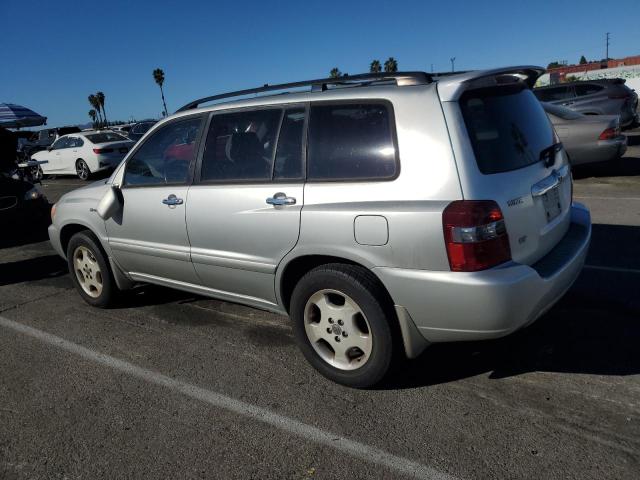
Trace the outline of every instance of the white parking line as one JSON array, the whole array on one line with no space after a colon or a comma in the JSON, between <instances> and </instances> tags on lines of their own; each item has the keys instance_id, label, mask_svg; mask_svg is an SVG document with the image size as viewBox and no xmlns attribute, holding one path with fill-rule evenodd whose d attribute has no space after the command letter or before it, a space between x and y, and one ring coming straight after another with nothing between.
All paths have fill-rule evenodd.
<instances>
[{"instance_id":1,"label":"white parking line","mask_svg":"<svg viewBox=\"0 0 640 480\"><path fill-rule=\"evenodd\" d=\"M631 273L640 274L640 269L627 268L621 267L613 267L594 265L585 264L584 267L586 269L598 270L609 271L624 273Z\"/></svg>"},{"instance_id":2,"label":"white parking line","mask_svg":"<svg viewBox=\"0 0 640 480\"><path fill-rule=\"evenodd\" d=\"M92 350L44 331L27 326L4 317L0 316L0 326L19 332L47 344L144 381L178 392L186 396L234 413L266 424L302 438L337 450L342 453L379 466L383 466L402 474L420 479L454 480L454 477L427 466L362 443L343 437L271 411L233 398L222 394L193 385L135 365L108 355Z\"/></svg>"}]
</instances>

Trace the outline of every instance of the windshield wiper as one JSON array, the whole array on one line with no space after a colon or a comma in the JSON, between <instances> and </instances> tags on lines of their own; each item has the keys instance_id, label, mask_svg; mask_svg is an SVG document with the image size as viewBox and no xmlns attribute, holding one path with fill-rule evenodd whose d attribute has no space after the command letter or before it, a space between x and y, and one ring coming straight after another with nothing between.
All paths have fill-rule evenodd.
<instances>
[{"instance_id":1,"label":"windshield wiper","mask_svg":"<svg viewBox=\"0 0 640 480\"><path fill-rule=\"evenodd\" d=\"M563 146L564 145L560 142L554 144L544 149L540 153L540 160L543 160L545 167L549 167L553 166L555 162L555 158L556 154L562 150Z\"/></svg>"}]
</instances>

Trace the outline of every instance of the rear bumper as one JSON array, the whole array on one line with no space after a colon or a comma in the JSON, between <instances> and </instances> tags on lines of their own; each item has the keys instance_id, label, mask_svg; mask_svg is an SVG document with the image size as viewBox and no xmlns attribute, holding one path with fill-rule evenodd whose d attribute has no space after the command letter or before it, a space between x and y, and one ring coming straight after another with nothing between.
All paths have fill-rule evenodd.
<instances>
[{"instance_id":1,"label":"rear bumper","mask_svg":"<svg viewBox=\"0 0 640 480\"><path fill-rule=\"evenodd\" d=\"M396 305L404 308L422 336L430 342L438 342L489 339L504 336L533 322L563 296L578 276L584 264L591 236L591 224L589 211L581 204L573 204L571 212L571 225L567 234L549 254L532 266L511 263L501 267L479 272L466 273L429 271L378 267L374 271L387 288Z\"/></svg>"}]
</instances>

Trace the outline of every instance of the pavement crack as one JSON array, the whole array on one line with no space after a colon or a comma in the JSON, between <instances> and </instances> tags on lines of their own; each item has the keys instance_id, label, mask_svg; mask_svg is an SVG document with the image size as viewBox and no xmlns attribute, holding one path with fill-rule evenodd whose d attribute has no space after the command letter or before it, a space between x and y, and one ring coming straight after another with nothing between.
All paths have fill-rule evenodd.
<instances>
[{"instance_id":1,"label":"pavement crack","mask_svg":"<svg viewBox=\"0 0 640 480\"><path fill-rule=\"evenodd\" d=\"M0 313L4 313L8 311L17 309L17 308L49 298L59 295L59 292L52 292L52 293L40 296L20 303L16 304L0 309Z\"/></svg>"}]
</instances>

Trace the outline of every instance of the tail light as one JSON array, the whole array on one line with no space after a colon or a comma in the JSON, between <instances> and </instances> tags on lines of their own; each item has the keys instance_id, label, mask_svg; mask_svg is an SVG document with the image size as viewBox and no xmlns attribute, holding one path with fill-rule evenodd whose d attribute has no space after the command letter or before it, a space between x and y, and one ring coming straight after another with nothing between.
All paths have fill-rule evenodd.
<instances>
[{"instance_id":1,"label":"tail light","mask_svg":"<svg viewBox=\"0 0 640 480\"><path fill-rule=\"evenodd\" d=\"M598 136L599 140L607 140L612 139L616 137L620 134L619 128L607 128Z\"/></svg>"},{"instance_id":2,"label":"tail light","mask_svg":"<svg viewBox=\"0 0 640 480\"><path fill-rule=\"evenodd\" d=\"M97 154L108 153L112 153L114 149L110 148L95 148L94 147L93 152Z\"/></svg>"},{"instance_id":3,"label":"tail light","mask_svg":"<svg viewBox=\"0 0 640 480\"><path fill-rule=\"evenodd\" d=\"M510 246L503 215L497 203L493 201L454 201L446 207L443 213L443 225L445 242L451 271L467 272L476 271L487 269L505 262L511 259Z\"/></svg>"}]
</instances>

